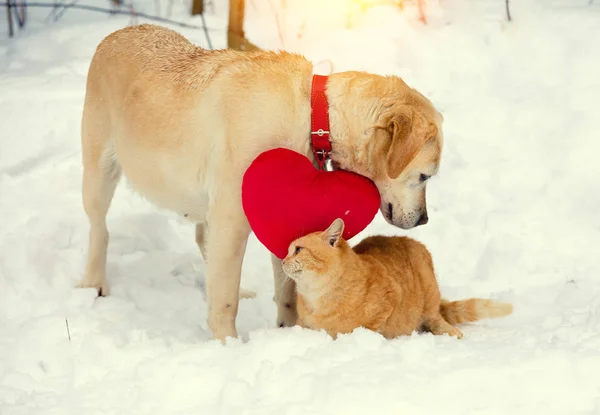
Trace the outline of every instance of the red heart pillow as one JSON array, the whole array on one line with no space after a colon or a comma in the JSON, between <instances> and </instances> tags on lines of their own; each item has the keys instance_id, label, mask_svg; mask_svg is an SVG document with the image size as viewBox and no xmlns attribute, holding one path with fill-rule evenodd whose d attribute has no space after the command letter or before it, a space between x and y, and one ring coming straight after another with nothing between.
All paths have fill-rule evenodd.
<instances>
[{"instance_id":1,"label":"red heart pillow","mask_svg":"<svg viewBox=\"0 0 600 415\"><path fill-rule=\"evenodd\" d=\"M257 238L271 252L282 259L287 255L289 245L293 240L313 232L325 230L338 217L345 221L344 239L348 240L366 228L376 214L380 204L379 192L373 182L366 178L357 174L341 170L330 172L317 170L306 156L281 147L261 153L253 162L244 174L242 189L242 204L249 223Z\"/></svg>"}]
</instances>

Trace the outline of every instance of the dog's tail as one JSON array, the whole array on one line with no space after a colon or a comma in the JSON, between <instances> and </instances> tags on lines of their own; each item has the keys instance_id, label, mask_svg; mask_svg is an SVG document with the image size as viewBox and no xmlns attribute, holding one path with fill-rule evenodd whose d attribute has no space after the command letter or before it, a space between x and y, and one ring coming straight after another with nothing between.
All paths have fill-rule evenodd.
<instances>
[{"instance_id":1,"label":"dog's tail","mask_svg":"<svg viewBox=\"0 0 600 415\"><path fill-rule=\"evenodd\" d=\"M440 312L446 321L453 326L458 324L477 321L486 318L495 318L507 316L512 313L513 309L512 304L502 303L487 299L472 298L472 299L450 302L442 299L440 306Z\"/></svg>"}]
</instances>

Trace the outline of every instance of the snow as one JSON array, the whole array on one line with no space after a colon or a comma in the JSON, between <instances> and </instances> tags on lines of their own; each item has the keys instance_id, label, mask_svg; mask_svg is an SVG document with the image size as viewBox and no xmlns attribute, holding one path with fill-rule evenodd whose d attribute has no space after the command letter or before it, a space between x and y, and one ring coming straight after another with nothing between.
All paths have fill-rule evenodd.
<instances>
[{"instance_id":1,"label":"snow","mask_svg":"<svg viewBox=\"0 0 600 415\"><path fill-rule=\"evenodd\" d=\"M31 10L29 27L12 40L0 38L0 415L68 414L439 414L600 414L600 222L598 97L600 93L600 5L583 0L523 0L512 4L513 23L505 22L503 1L428 1L428 26L419 23L413 5L402 11L385 4L348 17L351 1L288 0L285 10L280 2L248 1L246 30L249 39L265 48L284 48L307 55L322 73L352 69L399 75L433 100L445 116L445 145L440 174L428 185L429 225L405 232L388 226L380 216L362 234L408 234L424 242L433 254L442 291L448 298L489 297L514 303L514 315L463 327L464 340L424 334L389 341L361 328L334 341L321 332L276 328L270 260L265 249L252 237L244 263L242 286L256 291L258 297L241 301L237 325L242 338L223 345L210 339L206 323L203 264L194 242L193 227L169 212L155 208L121 184L107 219L111 237L107 269L113 295L98 299L92 290L74 289L85 265L88 225L80 203L81 175L79 129L86 73L94 49L105 35L130 23L128 17L69 11L58 23L44 23L48 11ZM225 47L226 1L218 0L206 15L215 47ZM206 45L202 30L177 29L199 45ZM185 18L185 2L174 2L174 17L199 24L199 18ZM155 13L155 2L135 1L139 10ZM277 13L284 29L279 37L273 11ZM6 32L6 19L0 19L0 33Z\"/></svg>"}]
</instances>

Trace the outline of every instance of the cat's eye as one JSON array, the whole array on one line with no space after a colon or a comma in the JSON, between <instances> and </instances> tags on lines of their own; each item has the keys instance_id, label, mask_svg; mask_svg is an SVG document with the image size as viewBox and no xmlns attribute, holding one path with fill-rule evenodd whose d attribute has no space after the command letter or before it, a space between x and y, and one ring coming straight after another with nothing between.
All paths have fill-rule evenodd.
<instances>
[{"instance_id":1,"label":"cat's eye","mask_svg":"<svg viewBox=\"0 0 600 415\"><path fill-rule=\"evenodd\" d=\"M294 254L297 255L303 248L304 247L297 246L295 249Z\"/></svg>"},{"instance_id":2,"label":"cat's eye","mask_svg":"<svg viewBox=\"0 0 600 415\"><path fill-rule=\"evenodd\" d=\"M420 182L424 182L428 180L431 176L423 174L420 174L420 179L419 177Z\"/></svg>"}]
</instances>

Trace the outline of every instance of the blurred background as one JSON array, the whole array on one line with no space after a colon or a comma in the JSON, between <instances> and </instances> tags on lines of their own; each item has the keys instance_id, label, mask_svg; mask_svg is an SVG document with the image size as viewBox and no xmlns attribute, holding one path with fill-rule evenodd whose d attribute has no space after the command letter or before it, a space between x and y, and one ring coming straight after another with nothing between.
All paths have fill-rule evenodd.
<instances>
[{"instance_id":1,"label":"blurred background","mask_svg":"<svg viewBox=\"0 0 600 415\"><path fill-rule=\"evenodd\" d=\"M399 413L492 413L599 414L600 284L600 115L600 0L134 0L50 0L44 1L0 0L0 409L1 414L46 413L188 413L343 413ZM380 215L353 243L370 234L407 234L424 242L432 252L442 292L449 298L490 297L514 303L516 312L510 318L465 328L466 339L459 343L419 336L387 343L362 332L335 343L311 333L275 329L272 279L268 252L252 236L247 249L241 285L258 293L255 299L241 301L237 325L241 335L252 342L225 349L208 341L203 263L194 244L193 226L169 212L158 210L130 190L125 181L119 186L107 219L110 232L108 278L113 295L98 300L90 290L74 290L85 263L88 226L81 204L80 121L88 67L98 42L115 30L140 22L169 26L203 48L283 49L305 55L321 75L352 69L399 76L430 99L444 115L444 147L440 173L428 185L429 224L406 232L387 225ZM65 319L70 323L70 341L65 334Z\"/></svg>"}]
</instances>

